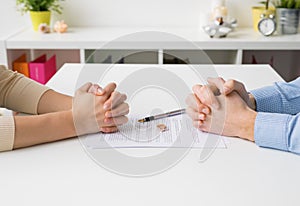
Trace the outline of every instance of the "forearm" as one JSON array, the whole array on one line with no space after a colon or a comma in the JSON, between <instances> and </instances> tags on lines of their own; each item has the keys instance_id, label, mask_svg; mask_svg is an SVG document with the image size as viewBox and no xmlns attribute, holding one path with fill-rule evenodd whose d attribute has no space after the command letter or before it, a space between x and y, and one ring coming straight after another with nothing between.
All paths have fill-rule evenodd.
<instances>
[{"instance_id":1,"label":"forearm","mask_svg":"<svg viewBox=\"0 0 300 206\"><path fill-rule=\"evenodd\" d=\"M43 114L53 112L63 111L70 110L72 107L72 97L56 92L52 90L49 90L43 94L39 102L38 107L38 114Z\"/></svg>"},{"instance_id":2,"label":"forearm","mask_svg":"<svg viewBox=\"0 0 300 206\"><path fill-rule=\"evenodd\" d=\"M249 109L248 108L242 116L241 114L241 118L238 125L239 128L236 129L237 133L236 137L237 136L240 137L244 139L246 139L250 141L254 142L254 132L255 122L257 114L258 113L253 110Z\"/></svg>"},{"instance_id":3,"label":"forearm","mask_svg":"<svg viewBox=\"0 0 300 206\"><path fill-rule=\"evenodd\" d=\"M296 115L282 114L268 113L264 113L260 112L262 113L258 113L255 124L255 140L256 144L262 147L274 148L275 149L292 152L300 155L300 140L299 142L300 136L300 112Z\"/></svg>"},{"instance_id":4,"label":"forearm","mask_svg":"<svg viewBox=\"0 0 300 206\"><path fill-rule=\"evenodd\" d=\"M15 116L15 134L14 149L19 148L50 142L56 141L76 136L76 131L74 126L72 114L71 110L69 111L64 111L35 116Z\"/></svg>"},{"instance_id":5,"label":"forearm","mask_svg":"<svg viewBox=\"0 0 300 206\"><path fill-rule=\"evenodd\" d=\"M274 85L251 91L251 94L255 97L256 103L256 110L260 112L277 113L293 114L297 114L300 110L300 78L288 83L283 82L275 83Z\"/></svg>"}]
</instances>

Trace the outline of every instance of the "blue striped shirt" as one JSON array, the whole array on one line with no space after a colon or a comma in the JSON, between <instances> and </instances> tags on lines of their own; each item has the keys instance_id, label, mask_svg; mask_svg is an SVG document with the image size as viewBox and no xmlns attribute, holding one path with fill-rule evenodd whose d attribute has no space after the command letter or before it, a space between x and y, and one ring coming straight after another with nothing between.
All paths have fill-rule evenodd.
<instances>
[{"instance_id":1,"label":"blue striped shirt","mask_svg":"<svg viewBox=\"0 0 300 206\"><path fill-rule=\"evenodd\" d=\"M281 82L279 83L275 83L274 85L251 91L256 100L258 114L255 121L254 133L254 137L256 144L262 147L277 149L294 153L300 154L300 77L292 82L286 83Z\"/></svg>"}]
</instances>

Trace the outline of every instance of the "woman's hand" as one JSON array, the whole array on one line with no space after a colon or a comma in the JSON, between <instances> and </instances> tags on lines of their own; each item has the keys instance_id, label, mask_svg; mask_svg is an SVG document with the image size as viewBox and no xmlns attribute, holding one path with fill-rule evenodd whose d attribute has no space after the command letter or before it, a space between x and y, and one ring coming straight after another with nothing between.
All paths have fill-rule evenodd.
<instances>
[{"instance_id":1,"label":"woman's hand","mask_svg":"<svg viewBox=\"0 0 300 206\"><path fill-rule=\"evenodd\" d=\"M73 114L74 124L78 135L80 135L99 132L99 131L106 132L113 132L117 131L117 126L124 124L129 120L126 116L129 112L129 108L128 104L124 102L126 99L126 95L115 91L116 86L114 83L108 84L103 90L101 87L88 83L77 90L73 102Z\"/></svg>"}]
</instances>

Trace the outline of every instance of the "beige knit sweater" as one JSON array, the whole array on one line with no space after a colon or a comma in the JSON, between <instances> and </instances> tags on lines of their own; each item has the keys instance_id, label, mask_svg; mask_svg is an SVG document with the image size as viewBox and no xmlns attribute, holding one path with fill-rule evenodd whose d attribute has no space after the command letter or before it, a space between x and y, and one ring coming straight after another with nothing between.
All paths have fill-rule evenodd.
<instances>
[{"instance_id":1,"label":"beige knit sweater","mask_svg":"<svg viewBox=\"0 0 300 206\"><path fill-rule=\"evenodd\" d=\"M0 66L0 107L4 107L12 110L30 114L37 114L37 110L39 101L41 97L49 88L39 84L27 78L22 75L12 71L1 65ZM13 150L15 131L15 127L14 120L13 116L0 116L0 151Z\"/></svg>"}]
</instances>

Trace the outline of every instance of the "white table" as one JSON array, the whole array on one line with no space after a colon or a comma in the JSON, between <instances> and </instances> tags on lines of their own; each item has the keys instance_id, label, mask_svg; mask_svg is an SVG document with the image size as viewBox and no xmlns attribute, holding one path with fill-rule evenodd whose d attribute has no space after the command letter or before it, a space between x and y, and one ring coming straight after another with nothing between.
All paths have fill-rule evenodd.
<instances>
[{"instance_id":1,"label":"white table","mask_svg":"<svg viewBox=\"0 0 300 206\"><path fill-rule=\"evenodd\" d=\"M133 205L250 205L297 205L300 181L300 157L292 154L273 150L260 148L251 142L232 138L227 149L217 149L208 160L202 163L198 162L201 149L192 149L185 158L169 170L154 176L138 178L125 177L110 172L97 165L84 151L76 137L74 139L47 144L0 154L0 183L1 205ZM267 65L244 66L224 66L220 65L215 67L219 75L225 78L236 78L246 83L248 90L271 84L272 82L283 80ZM66 64L53 78L48 85L60 91L71 93L77 76L82 66L78 64ZM89 65L90 70L98 71L104 65ZM138 153L157 149L128 149ZM131 67L136 68L142 65L122 65L124 69ZM164 66L169 68L184 67L185 66Z\"/></svg>"}]
</instances>

